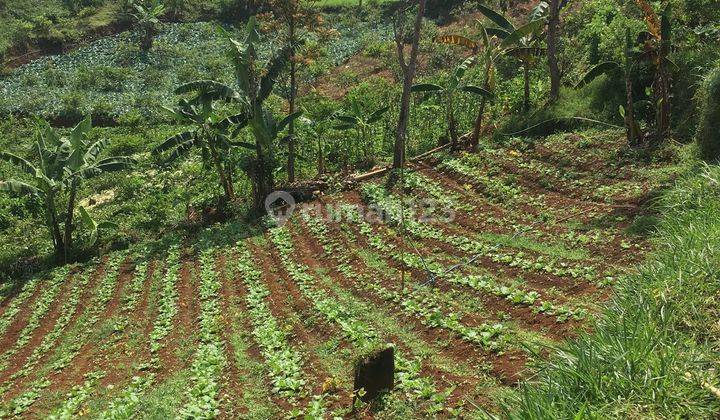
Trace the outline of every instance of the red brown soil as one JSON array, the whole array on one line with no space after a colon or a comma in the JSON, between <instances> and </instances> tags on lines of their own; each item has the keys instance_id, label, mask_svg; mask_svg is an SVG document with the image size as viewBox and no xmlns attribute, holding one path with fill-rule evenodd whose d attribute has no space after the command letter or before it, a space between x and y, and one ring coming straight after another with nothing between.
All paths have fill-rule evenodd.
<instances>
[{"instance_id":1,"label":"red brown soil","mask_svg":"<svg viewBox=\"0 0 720 420\"><path fill-rule=\"evenodd\" d=\"M66 330L72 329L75 325L79 317L85 312L87 303L91 301L98 286L100 281L105 275L105 265L107 261L107 256L101 262L95 271L91 276L85 289L80 299L76 310L66 328ZM33 375L31 374L25 377L16 379L13 383L11 387L4 397L7 400L12 399L22 391L25 384L29 383L33 379ZM39 360L39 365L47 361L53 352L51 350ZM59 340L63 340L62 336Z\"/></svg>"},{"instance_id":2,"label":"red brown soil","mask_svg":"<svg viewBox=\"0 0 720 420\"><path fill-rule=\"evenodd\" d=\"M385 80L391 83L395 83L395 77L392 73L381 60L364 55L361 53L352 57L345 63L332 69L330 73L318 79L309 90L314 90L326 97L336 100L341 100L354 85L343 80L343 78L352 76L358 80L366 80L372 77L377 77Z\"/></svg>"},{"instance_id":3,"label":"red brown soil","mask_svg":"<svg viewBox=\"0 0 720 420\"><path fill-rule=\"evenodd\" d=\"M16 372L20 370L27 359L50 331L54 328L57 320L61 314L61 309L72 286L74 279L72 274L64 281L56 298L52 303L46 315L41 319L38 327L33 333L31 338L26 345L15 354L8 362L8 367L5 371L0 373L0 383L4 382ZM6 342L7 336L0 342L0 349L10 349L14 344L18 337L14 337L12 342ZM33 308L30 304L26 308Z\"/></svg>"},{"instance_id":4,"label":"red brown soil","mask_svg":"<svg viewBox=\"0 0 720 420\"><path fill-rule=\"evenodd\" d=\"M168 335L164 340L163 347L157 352L160 360L160 367L157 380L161 382L164 378L189 366L191 361L182 358L177 350L197 347L198 333L198 321L200 317L200 303L198 293L198 284L199 262L188 250L184 250L182 258L178 281L176 287L178 292L177 305L178 309L173 321L173 327Z\"/></svg>"},{"instance_id":5,"label":"red brown soil","mask_svg":"<svg viewBox=\"0 0 720 420\"><path fill-rule=\"evenodd\" d=\"M48 375L52 384L42 392L52 393L66 393L74 386L84 381L84 375L110 365L108 359L108 354L103 353L100 343L93 341L87 341L81 348L79 353L67 367L58 372ZM119 267L118 280L111 299L93 327L97 327L110 318L116 315L120 307L122 292L134 276L134 267L127 259ZM30 415L39 415L51 407L44 407L41 401L32 406L29 412ZM90 339L95 338L91 334Z\"/></svg>"},{"instance_id":6,"label":"red brown soil","mask_svg":"<svg viewBox=\"0 0 720 420\"><path fill-rule=\"evenodd\" d=\"M321 362L312 349L316 348L329 339L342 337L342 333L337 327L326 322L315 310L279 263L281 259L268 238L268 249L264 249L249 243L249 247L255 261L260 261L259 265L263 274L263 282L270 292L268 299L270 309L273 315L279 320L292 319L294 313L304 322L294 323L290 340L295 348L303 349L304 369L304 374L312 388L312 394L317 395L323 391L323 384L332 377L323 367ZM346 407L350 405L350 401L346 394L341 394L333 406ZM339 340L341 346L348 346L347 340ZM306 404L307 400L300 403Z\"/></svg>"},{"instance_id":7,"label":"red brown soil","mask_svg":"<svg viewBox=\"0 0 720 420\"><path fill-rule=\"evenodd\" d=\"M152 280L158 263L149 264L140 298L136 307L132 313L124 313L123 316L128 316L130 322L124 331L108 338L115 341L106 351L106 355L97 358L107 364L98 367L108 374L100 382L101 387L112 385L117 387L130 381L136 372L130 369L133 365L149 359L149 340L143 341L141 345L132 348L128 346L128 341L123 339L133 332L140 332L147 339L152 328L154 317L150 316L143 316L149 309Z\"/></svg>"},{"instance_id":8,"label":"red brown soil","mask_svg":"<svg viewBox=\"0 0 720 420\"><path fill-rule=\"evenodd\" d=\"M226 351L227 359L226 369L223 373L223 379L221 391L221 398L226 401L230 401L229 405L221 405L221 418L234 418L241 414L246 414L242 407L238 407L233 403L234 397L243 393L243 388L241 379L244 375L236 364L234 355L236 351L231 338L231 333L233 330L232 318L235 308L244 295L244 290L237 287L237 280L232 278L227 278L226 272L227 260L227 255L223 253L217 256L216 268L221 286L221 297L220 302L222 309L224 327L221 333ZM250 328L246 324L245 328Z\"/></svg>"},{"instance_id":9,"label":"red brown soil","mask_svg":"<svg viewBox=\"0 0 720 420\"><path fill-rule=\"evenodd\" d=\"M429 343L448 343L442 353L465 364L469 363L473 360L478 361L489 360L492 364L498 377L514 381L522 364L505 364L498 360L496 355L484 351L460 339L449 332L438 329L429 328L421 323L416 317L411 317L392 309L402 324L410 326L422 339ZM301 255L302 262L316 269L322 268L315 256L323 255L324 251L321 245L315 241L310 239L312 236L306 228L301 232L293 232L293 241L296 245L296 249ZM356 285L336 270L331 270L333 280L351 290L356 295L370 302L379 307L388 307L388 302L379 299ZM374 273L370 273L367 268L354 253L351 263L360 275L368 275L381 279L385 276L378 276ZM354 248L344 240L344 249L350 250ZM302 225L296 221L291 227L297 223L297 229L301 229ZM393 288L394 285L382 284L386 287ZM469 377L468 382L473 384L473 379ZM471 325L473 320L469 320ZM435 378L436 382L440 378Z\"/></svg>"},{"instance_id":10,"label":"red brown soil","mask_svg":"<svg viewBox=\"0 0 720 420\"><path fill-rule=\"evenodd\" d=\"M20 309L13 318L5 333L0 340L0 352L3 352L13 347L23 329L25 328L33 311L34 303L43 293L45 289L43 284L41 282L36 288L31 297L22 305Z\"/></svg>"},{"instance_id":11,"label":"red brown soil","mask_svg":"<svg viewBox=\"0 0 720 420\"><path fill-rule=\"evenodd\" d=\"M527 192L531 195L545 195L545 212L550 212L564 219L568 218L568 209L573 209L572 220L588 225L604 217L624 216L628 221L642 209L647 200L641 196L635 202L616 205L573 198L537 187L535 190ZM646 249L650 246L644 238L625 235L622 231L629 226L630 222L621 223L615 222L609 227L614 236L614 240L585 246L597 268L603 270L607 268L607 260L616 264L628 266L642 260L644 252L629 253L619 245L624 240ZM510 217L510 225L517 224L531 225L534 221L523 216L537 216L539 209L533 208L527 209L519 215L509 213L501 209L499 205L472 196L454 180L455 174L447 173L442 176L426 166L421 172L463 197L464 201L472 203L478 207L473 213L480 214L488 214L492 217L498 219ZM455 224L472 229L477 232L490 232L503 234L514 233L497 225L479 222L480 218L456 212ZM568 233L567 225L539 223L534 225L535 229L544 232L552 237Z\"/></svg>"}]
</instances>

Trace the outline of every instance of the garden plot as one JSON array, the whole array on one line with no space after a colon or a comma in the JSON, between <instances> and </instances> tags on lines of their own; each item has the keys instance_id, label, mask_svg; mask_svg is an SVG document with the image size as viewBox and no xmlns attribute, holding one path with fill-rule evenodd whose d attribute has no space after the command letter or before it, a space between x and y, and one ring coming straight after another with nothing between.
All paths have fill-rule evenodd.
<instances>
[{"instance_id":1,"label":"garden plot","mask_svg":"<svg viewBox=\"0 0 720 420\"><path fill-rule=\"evenodd\" d=\"M347 217L337 222L316 211L294 215L286 225L262 232L231 224L214 226L195 243L173 241L158 255L146 256L143 250L114 253L101 260L40 275L9 291L0 311L1 339L14 342L0 353L2 416L53 416L67 419L82 413L94 418L130 418L150 413L196 417L306 416L314 419L350 413L352 398L352 363L358 355L390 344L396 348L396 387L375 410L411 415L419 410L428 416L480 415L533 371L531 363L542 348L576 335L593 316L599 302L610 295L612 280L624 274L630 260L616 249L646 250L643 239L627 234L630 214L615 212L615 205L582 192L602 182L601 175L576 177L543 149L503 153L500 146L472 155L449 156L440 162L417 164L392 190L381 180L366 182L353 191L325 196L319 204L332 205ZM439 207L454 211L456 218L444 223L428 223L399 206L400 198L434 199ZM650 169L637 165L630 175L606 185L637 185L636 191L649 191L660 181ZM529 181L542 176L552 179L574 178L569 191L559 191ZM384 224L364 220L357 212L358 206L372 205L387 216ZM567 218L570 199L580 215ZM639 204L644 193L637 194L623 204Z\"/></svg>"}]
</instances>

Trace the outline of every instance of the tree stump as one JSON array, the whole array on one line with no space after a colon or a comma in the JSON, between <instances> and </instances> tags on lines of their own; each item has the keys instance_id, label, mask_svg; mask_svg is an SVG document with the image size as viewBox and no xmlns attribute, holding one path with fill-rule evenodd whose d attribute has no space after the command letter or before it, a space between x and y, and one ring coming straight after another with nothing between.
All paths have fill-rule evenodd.
<instances>
[{"instance_id":1,"label":"tree stump","mask_svg":"<svg viewBox=\"0 0 720 420\"><path fill-rule=\"evenodd\" d=\"M394 348L390 347L383 350L379 350L361 358L355 363L354 392L353 405L355 400L358 396L362 402L367 402L374 400L381 392L392 390L394 386ZM363 396L357 394L360 389L364 390Z\"/></svg>"}]
</instances>

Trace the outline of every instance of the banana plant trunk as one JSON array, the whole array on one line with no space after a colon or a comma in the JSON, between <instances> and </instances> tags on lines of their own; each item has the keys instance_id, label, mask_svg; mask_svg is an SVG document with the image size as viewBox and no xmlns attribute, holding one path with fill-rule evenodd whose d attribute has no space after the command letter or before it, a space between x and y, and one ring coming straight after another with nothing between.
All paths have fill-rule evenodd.
<instances>
[{"instance_id":1,"label":"banana plant trunk","mask_svg":"<svg viewBox=\"0 0 720 420\"><path fill-rule=\"evenodd\" d=\"M483 97L481 100L481 102L478 113L475 123L473 133L471 140L471 151L477 151L479 143L479 139L482 127L485 107L486 107L486 99Z\"/></svg>"},{"instance_id":2,"label":"banana plant trunk","mask_svg":"<svg viewBox=\"0 0 720 420\"><path fill-rule=\"evenodd\" d=\"M524 79L524 93L523 108L526 113L530 110L530 80L529 63L525 62L523 65Z\"/></svg>"},{"instance_id":3,"label":"banana plant trunk","mask_svg":"<svg viewBox=\"0 0 720 420\"><path fill-rule=\"evenodd\" d=\"M325 171L324 152L323 141L321 136L318 136L318 175L322 175L326 172Z\"/></svg>"},{"instance_id":4,"label":"banana plant trunk","mask_svg":"<svg viewBox=\"0 0 720 420\"><path fill-rule=\"evenodd\" d=\"M68 205L64 229L63 252L64 250L63 259L63 263L68 263L70 259L70 253L72 250L72 238L74 214L74 210L77 193L77 181L73 180L71 184L70 192L68 200Z\"/></svg>"},{"instance_id":5,"label":"banana plant trunk","mask_svg":"<svg viewBox=\"0 0 720 420\"><path fill-rule=\"evenodd\" d=\"M50 234L53 240L53 243L56 260L61 263L65 256L63 236L60 229L59 224L54 194L50 193L46 198L46 213L47 225Z\"/></svg>"},{"instance_id":6,"label":"banana plant trunk","mask_svg":"<svg viewBox=\"0 0 720 420\"><path fill-rule=\"evenodd\" d=\"M153 43L153 39L155 32L155 28L153 24L147 23L144 28L143 35L141 40L141 44L140 46L142 51L149 51L152 47Z\"/></svg>"},{"instance_id":7,"label":"banana plant trunk","mask_svg":"<svg viewBox=\"0 0 720 420\"><path fill-rule=\"evenodd\" d=\"M477 117L475 123L472 137L471 138L471 151L476 151L479 144L479 140L481 132L483 121L484 113L486 105L486 98L483 96L481 99ZM490 90L491 74L493 63L489 59L486 65L485 79L483 87L486 90Z\"/></svg>"},{"instance_id":8,"label":"banana plant trunk","mask_svg":"<svg viewBox=\"0 0 720 420\"><path fill-rule=\"evenodd\" d=\"M656 112L656 119L657 139L658 143L662 143L669 135L671 104L670 105L669 88L669 77L666 65L664 64L664 60L661 60L661 64L659 66L657 77L655 82L656 100L658 104Z\"/></svg>"},{"instance_id":9,"label":"banana plant trunk","mask_svg":"<svg viewBox=\"0 0 720 420\"><path fill-rule=\"evenodd\" d=\"M457 150L458 146L458 139L459 137L457 127L457 122L455 118L454 111L454 99L452 94L448 94L447 113L447 118L449 135L451 142L451 150Z\"/></svg>"},{"instance_id":10,"label":"banana plant trunk","mask_svg":"<svg viewBox=\"0 0 720 420\"><path fill-rule=\"evenodd\" d=\"M219 153L211 143L209 146L213 162L219 177L220 183L224 191L226 201L231 202L235 200L233 187L225 168L220 159Z\"/></svg>"},{"instance_id":11,"label":"banana plant trunk","mask_svg":"<svg viewBox=\"0 0 720 420\"><path fill-rule=\"evenodd\" d=\"M274 182L272 174L267 173L267 169L264 162L259 160L250 165L249 176L251 180L253 197L253 202L254 210L257 214L261 214L264 209L265 200L274 190Z\"/></svg>"},{"instance_id":12,"label":"banana plant trunk","mask_svg":"<svg viewBox=\"0 0 720 420\"><path fill-rule=\"evenodd\" d=\"M290 84L289 107L289 114L293 114L295 111L295 106L297 91L297 70L295 45L295 20L294 15L291 14L289 24L289 37L290 41L293 45L290 55ZM290 122L288 130L289 139L288 144L288 160L287 165L288 179L289 183L295 183L295 155L296 151L295 136L295 122L294 120Z\"/></svg>"}]
</instances>

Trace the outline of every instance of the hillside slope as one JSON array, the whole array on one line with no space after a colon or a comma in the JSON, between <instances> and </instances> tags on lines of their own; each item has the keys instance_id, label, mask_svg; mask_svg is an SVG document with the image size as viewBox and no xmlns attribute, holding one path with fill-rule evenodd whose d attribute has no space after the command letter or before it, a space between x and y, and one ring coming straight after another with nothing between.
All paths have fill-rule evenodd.
<instances>
[{"instance_id":1,"label":"hillside slope","mask_svg":"<svg viewBox=\"0 0 720 420\"><path fill-rule=\"evenodd\" d=\"M347 415L351 402L353 362L357 356L391 342L396 347L396 389L378 406L360 408L364 417L480 415L495 411L500 398L515 393L515 384L532 373L533 352L578 334L611 294L611 286L650 250L644 233L653 228L645 203L674 173L668 163L640 163L622 152L622 132L589 132L556 135L531 144L514 139L504 146L488 145L478 154L449 155L418 164L404 175L404 198L431 199L441 215L454 215L449 221L429 223L406 214L405 235L399 235L398 188L388 191L381 179L360 185L357 190L326 195L281 227L264 230L232 222L211 227L193 237L166 237L162 243L107 255L94 262L41 274L14 288L5 288L0 306L2 418L17 415L33 417L84 415L93 418L126 418L134 415L163 417L215 410L225 418L262 418L294 413ZM352 216L369 204L385 211L387 224ZM401 268L407 269L404 294L400 287Z\"/></svg>"}]
</instances>

